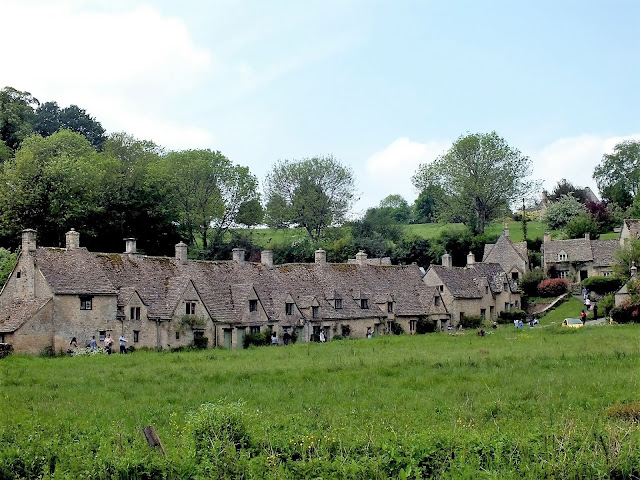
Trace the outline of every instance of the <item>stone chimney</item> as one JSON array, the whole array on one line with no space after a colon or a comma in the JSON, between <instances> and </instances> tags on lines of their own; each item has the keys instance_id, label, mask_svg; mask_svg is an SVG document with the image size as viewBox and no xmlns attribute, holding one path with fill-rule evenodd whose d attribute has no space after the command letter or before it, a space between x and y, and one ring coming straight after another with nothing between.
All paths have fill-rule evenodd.
<instances>
[{"instance_id":1,"label":"stone chimney","mask_svg":"<svg viewBox=\"0 0 640 480\"><path fill-rule=\"evenodd\" d=\"M315 263L318 264L326 264L327 262L327 252L321 248L315 251Z\"/></svg>"},{"instance_id":2,"label":"stone chimney","mask_svg":"<svg viewBox=\"0 0 640 480\"><path fill-rule=\"evenodd\" d=\"M543 243L547 243L551 242L551 234L549 232L545 232L544 234L544 238Z\"/></svg>"},{"instance_id":3,"label":"stone chimney","mask_svg":"<svg viewBox=\"0 0 640 480\"><path fill-rule=\"evenodd\" d=\"M188 264L188 246L182 241L175 245L175 258L178 263L184 265Z\"/></svg>"},{"instance_id":4,"label":"stone chimney","mask_svg":"<svg viewBox=\"0 0 640 480\"><path fill-rule=\"evenodd\" d=\"M452 258L450 254L446 253L442 256L441 263L442 261L442 266L449 268L452 268Z\"/></svg>"},{"instance_id":5,"label":"stone chimney","mask_svg":"<svg viewBox=\"0 0 640 480\"><path fill-rule=\"evenodd\" d=\"M505 222L504 225L503 235L508 238L510 238L510 233L509 226L507 222Z\"/></svg>"},{"instance_id":6,"label":"stone chimney","mask_svg":"<svg viewBox=\"0 0 640 480\"><path fill-rule=\"evenodd\" d=\"M637 275L637 269L635 261L632 261L632 266L630 270L630 274L631 280L635 280Z\"/></svg>"},{"instance_id":7,"label":"stone chimney","mask_svg":"<svg viewBox=\"0 0 640 480\"><path fill-rule=\"evenodd\" d=\"M269 268L272 268L274 264L273 261L273 251L271 250L263 250L261 253L261 264Z\"/></svg>"},{"instance_id":8,"label":"stone chimney","mask_svg":"<svg viewBox=\"0 0 640 480\"><path fill-rule=\"evenodd\" d=\"M124 238L125 244L125 253L130 254L135 254L137 253L136 242L136 238Z\"/></svg>"},{"instance_id":9,"label":"stone chimney","mask_svg":"<svg viewBox=\"0 0 640 480\"><path fill-rule=\"evenodd\" d=\"M473 253L472 252L469 252L468 256L467 254L467 266L469 266L475 264L475 257ZM508 229L507 230L508 232Z\"/></svg>"},{"instance_id":10,"label":"stone chimney","mask_svg":"<svg viewBox=\"0 0 640 480\"><path fill-rule=\"evenodd\" d=\"M72 228L66 234L66 248L67 250L71 250L78 249L79 247L79 240L80 234Z\"/></svg>"},{"instance_id":11,"label":"stone chimney","mask_svg":"<svg viewBox=\"0 0 640 480\"><path fill-rule=\"evenodd\" d=\"M585 232L585 240L590 241L590 234L589 232Z\"/></svg>"},{"instance_id":12,"label":"stone chimney","mask_svg":"<svg viewBox=\"0 0 640 480\"><path fill-rule=\"evenodd\" d=\"M245 261L245 249L241 248L234 248L232 251L232 257L233 261L239 264L243 264Z\"/></svg>"},{"instance_id":13,"label":"stone chimney","mask_svg":"<svg viewBox=\"0 0 640 480\"><path fill-rule=\"evenodd\" d=\"M365 265L367 262L367 254L362 250L361 250L356 254L355 259L356 257L356 263L360 265Z\"/></svg>"},{"instance_id":14,"label":"stone chimney","mask_svg":"<svg viewBox=\"0 0 640 480\"><path fill-rule=\"evenodd\" d=\"M36 244L37 232L32 229L26 229L22 231L22 252L25 253L32 252L36 250Z\"/></svg>"}]
</instances>

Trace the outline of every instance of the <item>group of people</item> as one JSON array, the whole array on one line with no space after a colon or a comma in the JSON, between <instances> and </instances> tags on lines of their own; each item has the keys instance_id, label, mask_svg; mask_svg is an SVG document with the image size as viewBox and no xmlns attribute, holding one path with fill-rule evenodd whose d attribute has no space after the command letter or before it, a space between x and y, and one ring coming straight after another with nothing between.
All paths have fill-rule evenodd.
<instances>
[{"instance_id":1,"label":"group of people","mask_svg":"<svg viewBox=\"0 0 640 480\"><path fill-rule=\"evenodd\" d=\"M113 338L111 338L110 334L107 334L104 339L104 351L106 354L111 355L114 342ZM127 349L126 345L128 341L123 333L119 338L120 354L127 354ZM68 353L72 353L77 350L78 346L76 337L73 337L70 342L69 347ZM93 335L89 343L89 348L92 353L98 348L98 344L95 335Z\"/></svg>"},{"instance_id":2,"label":"group of people","mask_svg":"<svg viewBox=\"0 0 640 480\"><path fill-rule=\"evenodd\" d=\"M587 312L593 311L593 318L594 320L598 318L598 310L597 303L591 301L590 297L589 292L586 287L583 286L582 290L582 294L585 308ZM583 310L580 317L584 325L587 318L588 313Z\"/></svg>"}]
</instances>

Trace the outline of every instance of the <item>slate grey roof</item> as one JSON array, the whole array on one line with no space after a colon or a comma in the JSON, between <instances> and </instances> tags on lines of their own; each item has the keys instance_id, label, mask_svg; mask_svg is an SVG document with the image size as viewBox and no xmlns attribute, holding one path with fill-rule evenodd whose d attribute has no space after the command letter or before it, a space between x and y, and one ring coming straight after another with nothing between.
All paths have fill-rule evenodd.
<instances>
[{"instance_id":1,"label":"slate grey roof","mask_svg":"<svg viewBox=\"0 0 640 480\"><path fill-rule=\"evenodd\" d=\"M18 301L14 302L4 309L0 315L0 333L12 333L23 325L39 310L52 300L48 298L46 299L38 299Z\"/></svg>"},{"instance_id":2,"label":"slate grey roof","mask_svg":"<svg viewBox=\"0 0 640 480\"><path fill-rule=\"evenodd\" d=\"M558 253L562 252L567 253L567 262L589 262L593 261L594 266L610 266L613 260L613 255L619 244L618 240L613 239L601 240L588 240L584 238L579 239L557 240L544 243L544 263L558 263Z\"/></svg>"},{"instance_id":3,"label":"slate grey roof","mask_svg":"<svg viewBox=\"0 0 640 480\"><path fill-rule=\"evenodd\" d=\"M37 248L34 254L35 264L41 271L55 294L69 294L114 295L118 292L105 274L95 256L84 248L69 250L57 248Z\"/></svg>"},{"instance_id":4,"label":"slate grey roof","mask_svg":"<svg viewBox=\"0 0 640 480\"><path fill-rule=\"evenodd\" d=\"M504 283L507 282L511 292L515 293L519 292L517 285L504 271L500 265L496 263L477 263L464 267L447 267L439 265L430 266L455 298L482 298L484 294L482 278L486 278L490 288L493 293L498 293L504 290Z\"/></svg>"},{"instance_id":5,"label":"slate grey roof","mask_svg":"<svg viewBox=\"0 0 640 480\"><path fill-rule=\"evenodd\" d=\"M495 244L485 244L482 262L491 263L500 263L505 271L510 271L515 267L522 272L528 260L527 241L513 243L508 236L502 234L497 240Z\"/></svg>"}]
</instances>

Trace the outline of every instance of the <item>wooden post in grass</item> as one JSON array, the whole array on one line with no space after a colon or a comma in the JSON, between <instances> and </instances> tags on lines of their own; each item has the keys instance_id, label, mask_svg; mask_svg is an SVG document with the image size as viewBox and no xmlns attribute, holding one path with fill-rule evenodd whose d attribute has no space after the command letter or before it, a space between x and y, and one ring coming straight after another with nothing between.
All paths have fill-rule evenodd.
<instances>
[{"instance_id":1,"label":"wooden post in grass","mask_svg":"<svg viewBox=\"0 0 640 480\"><path fill-rule=\"evenodd\" d=\"M143 428L143 432L150 447L158 447L163 455L166 454L162 444L157 432L152 425Z\"/></svg>"}]
</instances>

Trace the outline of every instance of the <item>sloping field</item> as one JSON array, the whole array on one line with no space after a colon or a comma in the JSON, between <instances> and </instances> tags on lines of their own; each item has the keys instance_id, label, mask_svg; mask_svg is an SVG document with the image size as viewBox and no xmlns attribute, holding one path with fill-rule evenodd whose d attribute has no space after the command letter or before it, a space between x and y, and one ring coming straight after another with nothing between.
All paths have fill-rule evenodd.
<instances>
[{"instance_id":1,"label":"sloping field","mask_svg":"<svg viewBox=\"0 0 640 480\"><path fill-rule=\"evenodd\" d=\"M640 473L640 435L638 429L640 390L640 325L586 327L573 330L544 324L539 328L518 330L506 325L479 338L473 331L454 336L447 334L390 337L232 351L215 350L173 353L139 352L127 355L52 358L10 356L0 361L0 478L555 478L636 478ZM167 454L148 448L141 430L154 424Z\"/></svg>"}]
</instances>

